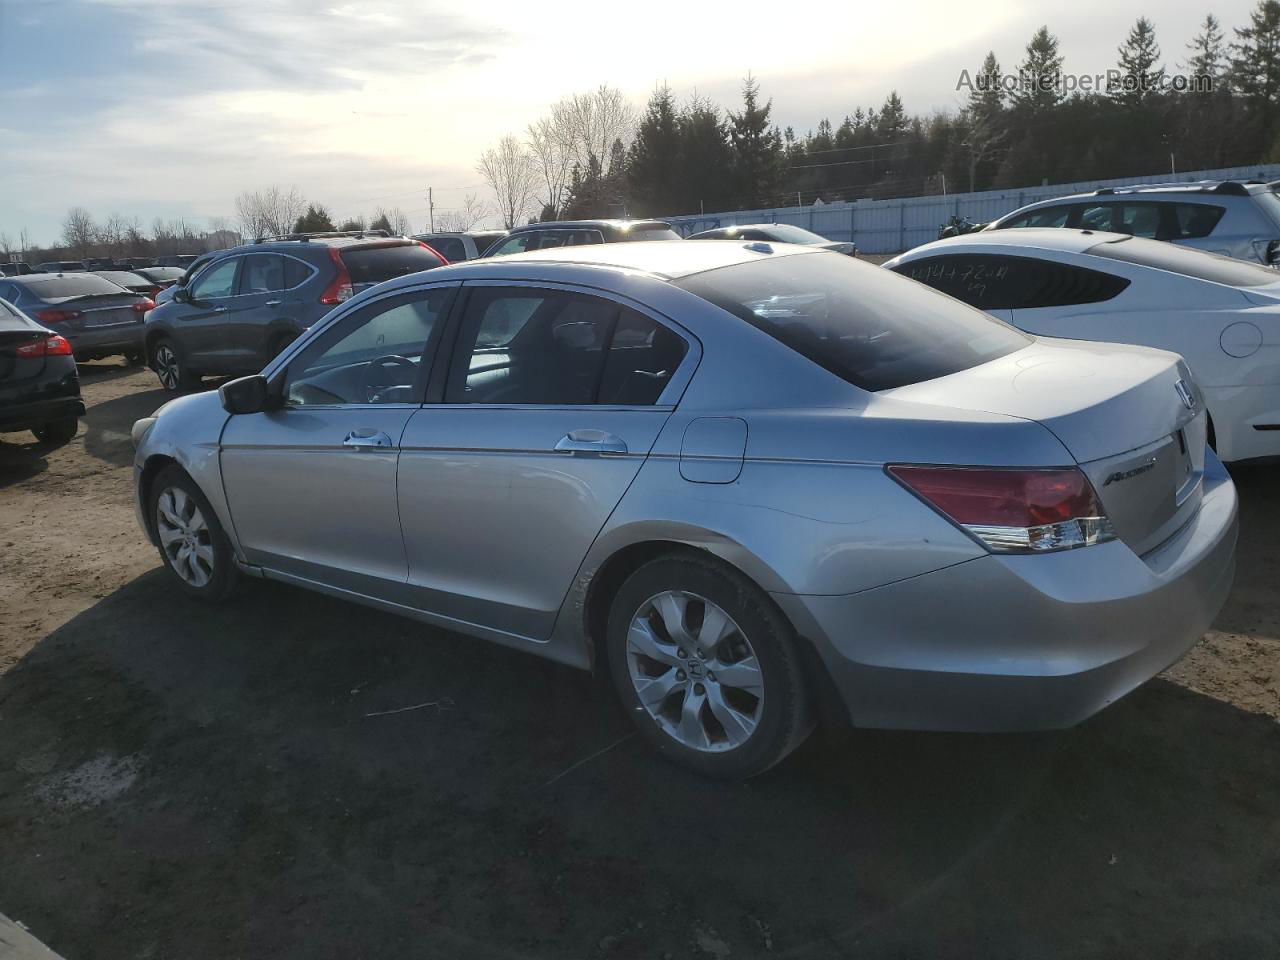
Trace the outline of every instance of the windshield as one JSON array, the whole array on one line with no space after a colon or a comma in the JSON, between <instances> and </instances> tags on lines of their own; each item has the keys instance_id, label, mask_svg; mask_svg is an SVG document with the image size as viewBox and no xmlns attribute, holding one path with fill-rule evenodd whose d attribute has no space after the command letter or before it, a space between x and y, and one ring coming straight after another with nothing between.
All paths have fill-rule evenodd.
<instances>
[{"instance_id":1,"label":"windshield","mask_svg":"<svg viewBox=\"0 0 1280 960\"><path fill-rule=\"evenodd\" d=\"M679 286L729 311L844 380L869 391L883 390L944 376L1004 356L1029 344L1032 339L1003 322L887 270L830 252L762 259L696 274L679 282Z\"/></svg>"},{"instance_id":2,"label":"windshield","mask_svg":"<svg viewBox=\"0 0 1280 960\"><path fill-rule=\"evenodd\" d=\"M1211 282L1239 287L1254 287L1280 283L1280 273L1260 265L1163 242L1130 237L1100 243L1086 250L1085 254L1163 270Z\"/></svg>"}]
</instances>

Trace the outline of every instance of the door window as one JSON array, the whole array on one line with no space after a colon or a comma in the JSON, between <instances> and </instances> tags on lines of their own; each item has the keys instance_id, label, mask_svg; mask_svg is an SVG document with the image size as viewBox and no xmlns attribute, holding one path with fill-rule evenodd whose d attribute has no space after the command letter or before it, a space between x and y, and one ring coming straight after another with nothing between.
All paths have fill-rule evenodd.
<instances>
[{"instance_id":1,"label":"door window","mask_svg":"<svg viewBox=\"0 0 1280 960\"><path fill-rule=\"evenodd\" d=\"M455 237L436 237L427 239L428 244L446 259L452 263L462 262L467 259L466 247L462 239Z\"/></svg>"},{"instance_id":2,"label":"door window","mask_svg":"<svg viewBox=\"0 0 1280 960\"><path fill-rule=\"evenodd\" d=\"M1127 202L1113 205L1112 226L1113 231L1130 235L1152 239L1163 239L1164 234L1161 228L1161 204L1146 202L1135 203Z\"/></svg>"},{"instance_id":3,"label":"door window","mask_svg":"<svg viewBox=\"0 0 1280 960\"><path fill-rule=\"evenodd\" d=\"M1112 231L1112 215L1113 207L1109 204L1094 204L1085 206L1081 212L1079 225L1081 229L1101 231Z\"/></svg>"},{"instance_id":4,"label":"door window","mask_svg":"<svg viewBox=\"0 0 1280 960\"><path fill-rule=\"evenodd\" d=\"M479 288L470 293L445 401L455 403L535 404L576 405L597 403L638 405L655 404L688 349L684 339L644 315L602 298L548 289L516 288Z\"/></svg>"},{"instance_id":5,"label":"door window","mask_svg":"<svg viewBox=\"0 0 1280 960\"><path fill-rule=\"evenodd\" d=\"M1001 225L1001 228L1044 227L1060 228L1066 225L1070 207L1066 206L1056 206L1052 207L1040 208L1026 213Z\"/></svg>"},{"instance_id":6,"label":"door window","mask_svg":"<svg viewBox=\"0 0 1280 960\"><path fill-rule=\"evenodd\" d=\"M200 274L191 287L191 299L196 300L208 300L228 297L234 295L237 269L241 258L237 257L212 265Z\"/></svg>"},{"instance_id":7,"label":"door window","mask_svg":"<svg viewBox=\"0 0 1280 960\"><path fill-rule=\"evenodd\" d=\"M283 257L271 254L253 254L245 258L243 268L241 272L240 289L241 294L260 294L279 291L286 288L286 284Z\"/></svg>"},{"instance_id":8,"label":"door window","mask_svg":"<svg viewBox=\"0 0 1280 960\"><path fill-rule=\"evenodd\" d=\"M341 321L309 348L289 367L286 403L296 406L355 404L420 403L442 323L454 287L447 287L418 292L377 302Z\"/></svg>"},{"instance_id":9,"label":"door window","mask_svg":"<svg viewBox=\"0 0 1280 960\"><path fill-rule=\"evenodd\" d=\"M1181 203L1172 205L1177 229L1177 239L1203 238L1209 236L1225 213L1225 208L1219 205Z\"/></svg>"},{"instance_id":10,"label":"door window","mask_svg":"<svg viewBox=\"0 0 1280 960\"><path fill-rule=\"evenodd\" d=\"M527 232L511 236L497 245L491 250L486 252L486 256L495 255L503 255L523 252L528 249L531 240L536 234Z\"/></svg>"},{"instance_id":11,"label":"door window","mask_svg":"<svg viewBox=\"0 0 1280 960\"><path fill-rule=\"evenodd\" d=\"M1117 295L1129 285L1130 280L1107 273L1066 264L1026 257L969 254L940 256L914 261L894 268L898 272L982 310L1019 309L1073 305L1105 301Z\"/></svg>"}]
</instances>

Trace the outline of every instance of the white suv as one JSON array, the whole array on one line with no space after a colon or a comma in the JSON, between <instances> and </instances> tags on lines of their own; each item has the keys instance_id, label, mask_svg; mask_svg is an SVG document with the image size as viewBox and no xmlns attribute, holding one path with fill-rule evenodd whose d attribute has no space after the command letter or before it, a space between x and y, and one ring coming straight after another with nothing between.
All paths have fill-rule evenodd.
<instances>
[{"instance_id":1,"label":"white suv","mask_svg":"<svg viewBox=\"0 0 1280 960\"><path fill-rule=\"evenodd\" d=\"M987 230L1021 227L1061 227L1099 230L1167 241L1223 255L1275 266L1280 264L1280 182L1203 181L1194 183L1155 184L1102 188L1092 193L1063 197L1027 205L988 224Z\"/></svg>"}]
</instances>

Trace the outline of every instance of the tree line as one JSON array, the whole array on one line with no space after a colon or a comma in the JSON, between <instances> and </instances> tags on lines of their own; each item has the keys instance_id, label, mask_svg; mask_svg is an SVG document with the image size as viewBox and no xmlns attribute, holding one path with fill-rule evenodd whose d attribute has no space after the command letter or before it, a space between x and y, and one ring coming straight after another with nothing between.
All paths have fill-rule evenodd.
<instances>
[{"instance_id":1,"label":"tree line","mask_svg":"<svg viewBox=\"0 0 1280 960\"><path fill-rule=\"evenodd\" d=\"M1269 162L1280 159L1280 0L1260 0L1246 24L1232 29L1229 40L1216 16L1208 14L1180 57L1165 60L1152 21L1139 17L1118 47L1115 67L1099 78L1072 76L1056 36L1044 25L1029 39L1015 68L1005 72L994 50L957 84L965 99L961 109L912 116L895 90L878 106L857 106L837 122L825 117L803 135L772 122L772 106L754 76L746 76L738 109L725 109L697 95L682 103L665 83L655 91L642 111L633 110L618 91L607 86L562 100L521 135L508 135L482 156L477 168L492 190L500 217L508 227L524 221L610 216L653 216L982 190Z\"/></svg>"}]
</instances>

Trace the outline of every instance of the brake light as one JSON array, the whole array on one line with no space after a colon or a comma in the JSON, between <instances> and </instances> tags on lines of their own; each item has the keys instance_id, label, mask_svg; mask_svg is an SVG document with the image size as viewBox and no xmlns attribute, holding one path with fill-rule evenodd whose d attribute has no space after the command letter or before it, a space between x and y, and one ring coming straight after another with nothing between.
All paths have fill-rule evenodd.
<instances>
[{"instance_id":1,"label":"brake light","mask_svg":"<svg viewBox=\"0 0 1280 960\"><path fill-rule=\"evenodd\" d=\"M353 288L349 273L337 249L330 246L329 254L336 271L332 280L321 295L319 302L325 305L333 305L341 303L353 296Z\"/></svg>"},{"instance_id":2,"label":"brake light","mask_svg":"<svg viewBox=\"0 0 1280 960\"><path fill-rule=\"evenodd\" d=\"M136 312L141 313L154 309L156 305L152 299L148 298L137 302L132 305L132 309Z\"/></svg>"},{"instance_id":3,"label":"brake light","mask_svg":"<svg viewBox=\"0 0 1280 960\"><path fill-rule=\"evenodd\" d=\"M54 308L36 311L35 318L42 323L53 323L66 322L81 316L81 311L68 309Z\"/></svg>"},{"instance_id":4,"label":"brake light","mask_svg":"<svg viewBox=\"0 0 1280 960\"><path fill-rule=\"evenodd\" d=\"M887 468L891 475L923 500L971 534L994 553L1028 553L1061 550L1113 540L1116 534L1087 477L1077 468L1047 469L1017 469L894 465Z\"/></svg>"},{"instance_id":5,"label":"brake light","mask_svg":"<svg viewBox=\"0 0 1280 960\"><path fill-rule=\"evenodd\" d=\"M162 291L163 287L159 286L154 286L147 292L147 296L153 299Z\"/></svg>"},{"instance_id":6,"label":"brake light","mask_svg":"<svg viewBox=\"0 0 1280 960\"><path fill-rule=\"evenodd\" d=\"M67 356L72 355L73 351L70 342L60 335L54 335L40 340L36 342L18 347L15 351L16 355L22 357Z\"/></svg>"}]
</instances>

